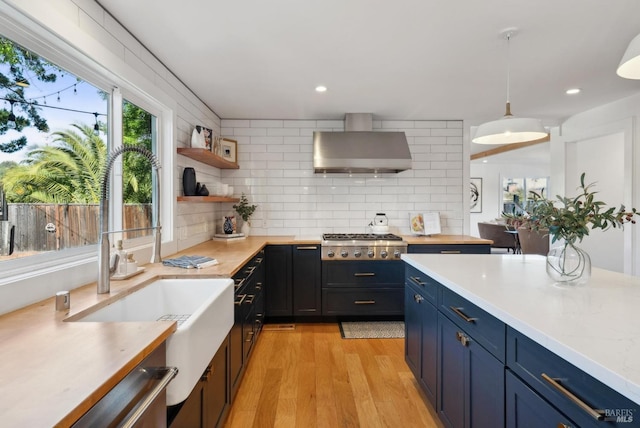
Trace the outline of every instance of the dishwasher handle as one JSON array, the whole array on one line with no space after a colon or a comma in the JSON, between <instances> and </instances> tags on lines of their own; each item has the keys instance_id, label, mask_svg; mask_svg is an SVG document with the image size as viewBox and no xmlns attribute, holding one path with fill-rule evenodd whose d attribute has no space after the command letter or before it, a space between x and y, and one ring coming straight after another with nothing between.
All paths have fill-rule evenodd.
<instances>
[{"instance_id":1,"label":"dishwasher handle","mask_svg":"<svg viewBox=\"0 0 640 428\"><path fill-rule=\"evenodd\" d=\"M136 409L127 420L125 420L121 426L123 428L132 428L144 414L149 407L155 400L166 388L173 378L178 374L178 367L162 367L160 368L150 368L142 369L140 370L154 371L154 378L161 378L157 385L143 397Z\"/></svg>"}]
</instances>

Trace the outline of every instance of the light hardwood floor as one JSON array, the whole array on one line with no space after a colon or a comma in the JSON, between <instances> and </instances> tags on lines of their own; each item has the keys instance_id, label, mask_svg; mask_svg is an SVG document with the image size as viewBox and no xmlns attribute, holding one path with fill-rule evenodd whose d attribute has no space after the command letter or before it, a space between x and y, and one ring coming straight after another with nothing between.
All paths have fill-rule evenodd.
<instances>
[{"instance_id":1,"label":"light hardwood floor","mask_svg":"<svg viewBox=\"0 0 640 428\"><path fill-rule=\"evenodd\" d=\"M404 360L404 339L342 339L337 324L297 324L294 331L262 331L224 428L253 427L328 427L332 428L345 427L442 427Z\"/></svg>"}]
</instances>

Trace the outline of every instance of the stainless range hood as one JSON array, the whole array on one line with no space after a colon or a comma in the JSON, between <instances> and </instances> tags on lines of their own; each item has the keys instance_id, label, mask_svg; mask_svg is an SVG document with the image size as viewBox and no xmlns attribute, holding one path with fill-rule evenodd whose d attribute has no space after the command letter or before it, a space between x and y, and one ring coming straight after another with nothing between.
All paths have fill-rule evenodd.
<instances>
[{"instance_id":1,"label":"stainless range hood","mask_svg":"<svg viewBox=\"0 0 640 428\"><path fill-rule=\"evenodd\" d=\"M379 173L398 172L411 169L412 161L406 137L404 132L372 132L372 114L346 114L345 119L345 132L332 132L318 131L313 134L314 168L315 173Z\"/></svg>"}]
</instances>

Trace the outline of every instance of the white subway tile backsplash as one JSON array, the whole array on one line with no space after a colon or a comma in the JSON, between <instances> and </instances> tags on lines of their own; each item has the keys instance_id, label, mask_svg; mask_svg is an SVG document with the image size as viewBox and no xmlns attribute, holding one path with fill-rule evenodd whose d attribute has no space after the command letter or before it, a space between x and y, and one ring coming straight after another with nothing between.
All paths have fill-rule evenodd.
<instances>
[{"instance_id":1,"label":"white subway tile backsplash","mask_svg":"<svg viewBox=\"0 0 640 428\"><path fill-rule=\"evenodd\" d=\"M447 128L448 122L446 121L439 121L421 120L417 120L419 121L415 121L414 127L417 128Z\"/></svg>"},{"instance_id":2,"label":"white subway tile backsplash","mask_svg":"<svg viewBox=\"0 0 640 428\"><path fill-rule=\"evenodd\" d=\"M299 136L300 132L299 128L268 128L267 131L267 135L272 136Z\"/></svg>"},{"instance_id":3,"label":"white subway tile backsplash","mask_svg":"<svg viewBox=\"0 0 640 428\"><path fill-rule=\"evenodd\" d=\"M314 120L284 120L283 123L283 127L286 128L298 128L296 129L305 128L315 128L316 126L316 121Z\"/></svg>"},{"instance_id":4,"label":"white subway tile backsplash","mask_svg":"<svg viewBox=\"0 0 640 428\"><path fill-rule=\"evenodd\" d=\"M283 126L283 121L281 120L251 120L249 125L253 128L282 128Z\"/></svg>"},{"instance_id":5,"label":"white subway tile backsplash","mask_svg":"<svg viewBox=\"0 0 640 428\"><path fill-rule=\"evenodd\" d=\"M250 128L251 126L251 121L249 120L226 119L221 119L221 124L222 128L234 129L235 128Z\"/></svg>"},{"instance_id":6,"label":"white subway tile backsplash","mask_svg":"<svg viewBox=\"0 0 640 428\"><path fill-rule=\"evenodd\" d=\"M235 186L245 186L253 202L259 204L252 232L266 234L309 235L309 231L324 232L364 231L376 212L385 212L396 233L408 233L408 217L410 211L439 211L443 220L443 233L453 233L462 231L462 208L465 195L462 179L463 158L462 121L374 121L374 128L382 132L396 130L404 131L407 135L413 160L413 169L396 174L381 174L375 177L371 174L314 174L313 169L313 150L312 137L314 130L341 131L345 128L343 120L220 120L223 134L237 140L241 170L221 170L222 180L232 179ZM242 176L239 171L250 170L250 174Z\"/></svg>"},{"instance_id":7,"label":"white subway tile backsplash","mask_svg":"<svg viewBox=\"0 0 640 428\"><path fill-rule=\"evenodd\" d=\"M323 129L326 128L330 128L342 130L344 129L344 121L342 120L317 120L316 122L316 126L317 128L324 128L322 129L324 131L327 129Z\"/></svg>"}]
</instances>

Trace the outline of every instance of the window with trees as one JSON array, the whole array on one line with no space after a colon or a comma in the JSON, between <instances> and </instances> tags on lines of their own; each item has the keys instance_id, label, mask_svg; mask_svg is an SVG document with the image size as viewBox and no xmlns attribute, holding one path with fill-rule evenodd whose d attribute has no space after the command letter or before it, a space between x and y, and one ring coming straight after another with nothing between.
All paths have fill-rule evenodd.
<instances>
[{"instance_id":1,"label":"window with trees","mask_svg":"<svg viewBox=\"0 0 640 428\"><path fill-rule=\"evenodd\" d=\"M503 178L503 211L507 213L518 213L522 212L522 208L526 206L531 197L531 192L546 196L548 185L548 177L540 178Z\"/></svg>"},{"instance_id":2,"label":"window with trees","mask_svg":"<svg viewBox=\"0 0 640 428\"><path fill-rule=\"evenodd\" d=\"M157 118L147 110L119 97L115 115L107 109L114 95L83 80L6 38L0 38L0 173L0 183L6 218L0 218L14 225L15 246L13 254L0 253L0 263L18 258L94 245L98 242L100 192L103 168L110 151L108 129L122 129L121 140L116 143L141 145L156 152ZM114 221L121 229L148 227L152 222L151 202L153 198L151 165L145 158L133 153L125 153L122 157L115 182L121 188L111 200L115 217ZM124 234L123 239L131 239L151 234L145 231ZM109 121L113 121L113 127L107 127Z\"/></svg>"}]
</instances>

